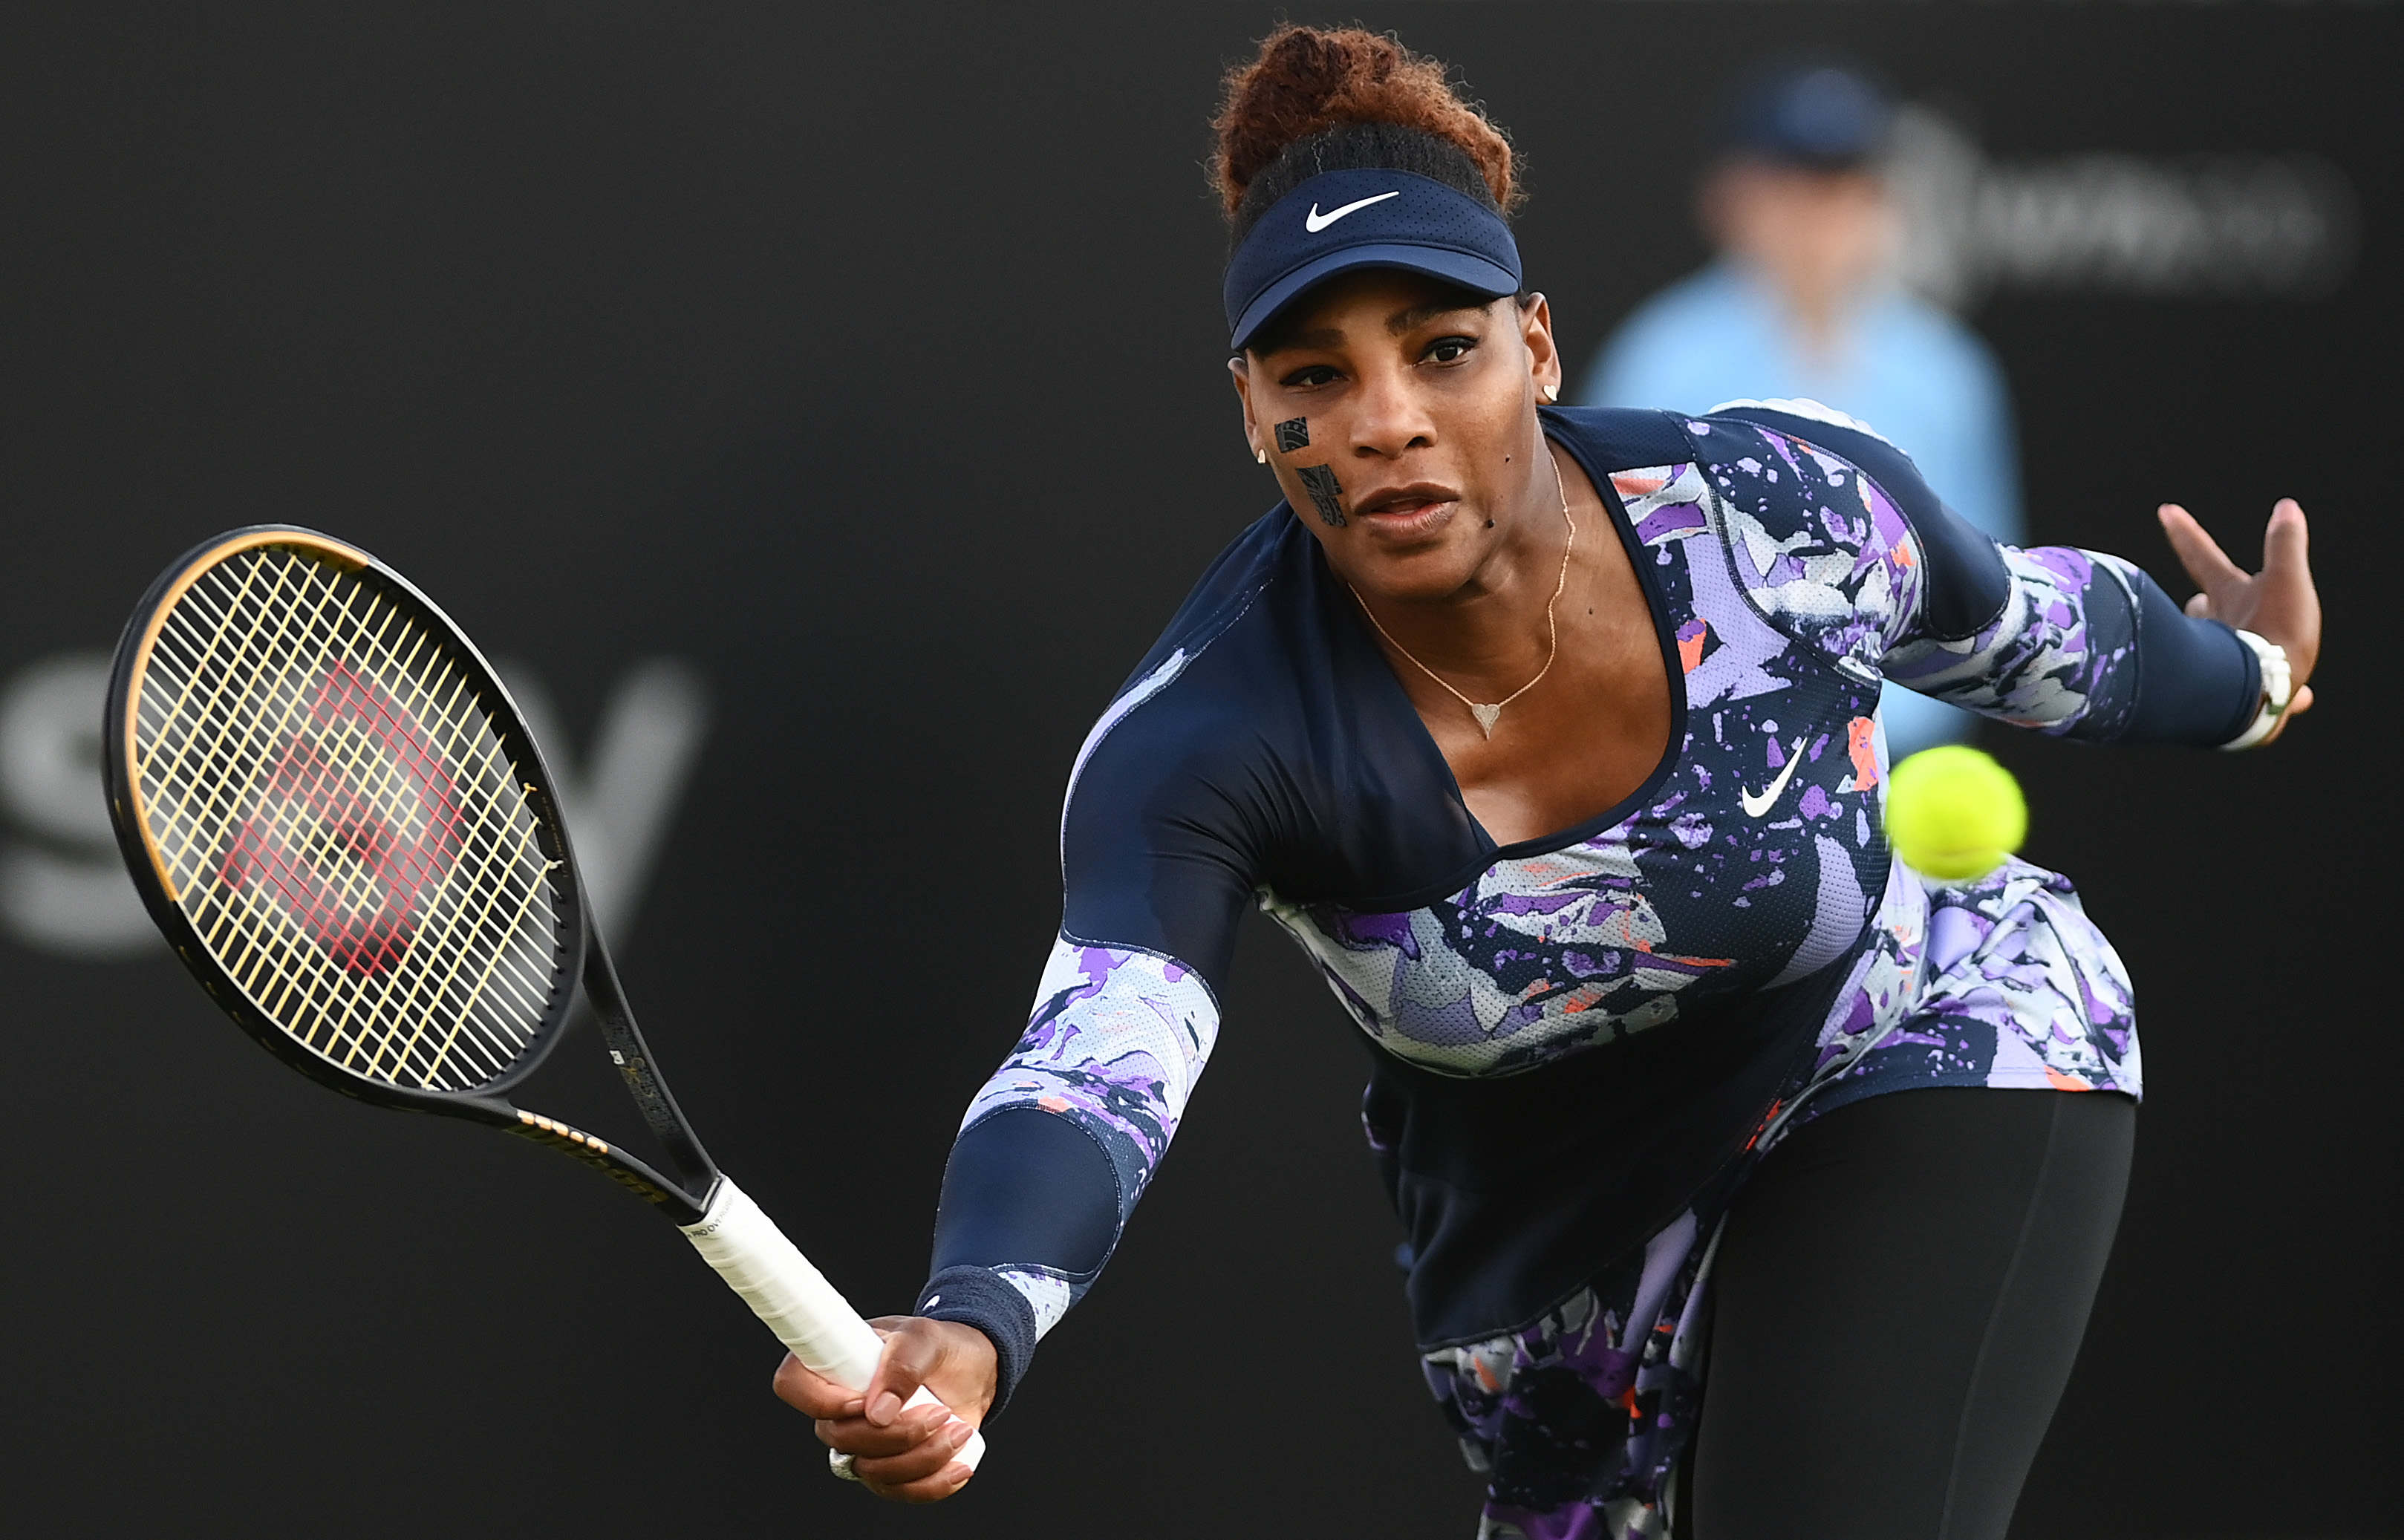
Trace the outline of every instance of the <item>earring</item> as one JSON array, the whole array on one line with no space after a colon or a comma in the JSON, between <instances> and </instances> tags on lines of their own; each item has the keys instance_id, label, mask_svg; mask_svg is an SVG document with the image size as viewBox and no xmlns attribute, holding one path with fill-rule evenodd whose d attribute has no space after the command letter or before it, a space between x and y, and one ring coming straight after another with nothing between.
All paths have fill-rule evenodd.
<instances>
[{"instance_id":1,"label":"earring","mask_svg":"<svg viewBox=\"0 0 2404 1540\"><path fill-rule=\"evenodd\" d=\"M1548 405L1558 401L1558 392L1557 385L1546 385L1540 387L1540 395L1543 401Z\"/></svg>"},{"instance_id":2,"label":"earring","mask_svg":"<svg viewBox=\"0 0 2404 1540\"><path fill-rule=\"evenodd\" d=\"M1265 465L1266 460L1265 450L1256 446L1255 453L1256 463Z\"/></svg>"}]
</instances>

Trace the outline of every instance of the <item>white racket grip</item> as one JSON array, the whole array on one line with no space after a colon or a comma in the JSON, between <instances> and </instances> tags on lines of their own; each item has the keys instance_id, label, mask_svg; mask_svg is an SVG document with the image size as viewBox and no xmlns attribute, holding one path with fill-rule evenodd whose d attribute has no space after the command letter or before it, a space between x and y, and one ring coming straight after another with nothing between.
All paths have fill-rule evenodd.
<instances>
[{"instance_id":1,"label":"white racket grip","mask_svg":"<svg viewBox=\"0 0 2404 1540\"><path fill-rule=\"evenodd\" d=\"M679 1227L704 1257L806 1367L847 1388L864 1389L881 1358L882 1339L750 1197L721 1173L700 1222ZM974 1471L984 1456L983 1435L973 1434L954 1457ZM913 1407L937 1401L923 1386L907 1403Z\"/></svg>"}]
</instances>

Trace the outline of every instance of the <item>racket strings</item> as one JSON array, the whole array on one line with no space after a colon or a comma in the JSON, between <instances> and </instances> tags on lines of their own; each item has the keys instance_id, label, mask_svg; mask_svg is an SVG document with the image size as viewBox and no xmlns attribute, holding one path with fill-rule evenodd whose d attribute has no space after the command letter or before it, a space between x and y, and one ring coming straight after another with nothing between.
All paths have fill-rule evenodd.
<instances>
[{"instance_id":1,"label":"racket strings","mask_svg":"<svg viewBox=\"0 0 2404 1540\"><path fill-rule=\"evenodd\" d=\"M287 547L243 551L190 582L158 626L134 717L134 777L165 883L225 972L287 1033L352 1072L414 1088L462 1091L498 1077L535 1042L559 983L561 927L537 817L471 679L444 637L356 575Z\"/></svg>"},{"instance_id":2,"label":"racket strings","mask_svg":"<svg viewBox=\"0 0 2404 1540\"><path fill-rule=\"evenodd\" d=\"M372 841L375 846L391 843L385 828L380 821L361 822L356 816L360 810L342 804L358 799L341 795L349 789L337 780L329 787L330 772L338 772L345 760L355 768L361 763L360 743L326 742L303 736L287 740L284 754L269 777L269 791L275 804L287 808L297 805L310 814L317 834L316 848L304 854L316 859L295 861L274 847L281 829L261 830L255 820L245 820L242 828L245 836L219 875L231 886L240 886L247 872L244 856L262 853L256 847L263 847L270 859L267 875L280 890L276 895L312 929L325 950L352 973L372 975L388 973L398 945L407 941L406 930L418 906L411 879L420 876L410 869L413 862L404 861L396 873L387 862L377 861L375 847L350 853L368 855L367 862L353 862L346 892L328 895L325 890L322 867L328 858L328 847L356 846L362 827L386 838ZM339 929L327 922L347 901L356 905L364 875L401 878L386 907L388 913L376 916L363 938L356 925ZM337 724L356 714L341 711L342 696L362 694L349 670L339 664L324 677L314 709L304 714L319 719L315 724L322 729L330 716ZM398 777L389 760L379 767L371 757L364 763L381 771L357 789L386 804L381 810L387 816L407 811L391 806ZM324 980L327 971L314 959L298 978L288 967L281 969L286 988ZM365 1042L355 1042L345 1057L355 1067L379 1071L387 1067L372 1057L364 1067L358 1061ZM399 1048L405 1060L411 1039L385 1044ZM341 1021L331 1024L337 1042L345 1035ZM334 710L328 710L325 695L335 696ZM269 952L264 959L271 962L287 961ZM347 1002L354 1013L362 1001L356 998ZM323 1046L314 1034L308 1034L314 1045ZM402 931L399 936L384 934L387 929ZM233 805L238 809L246 804L238 798ZM287 1002L276 999L270 1003L280 1007ZM403 762L411 757L404 744ZM438 860L445 852L431 852ZM376 735L389 739L387 731ZM318 762L311 775L313 759ZM285 712L287 722L294 713Z\"/></svg>"},{"instance_id":3,"label":"racket strings","mask_svg":"<svg viewBox=\"0 0 2404 1540\"><path fill-rule=\"evenodd\" d=\"M345 702L344 697L374 696L372 690L363 690L354 672L339 663L321 676L314 698L303 697L300 713L291 708L295 703L287 696L283 715L287 727L296 716L321 732L317 738L285 736L286 751L269 777L270 805L304 810L313 832L318 834L314 861L297 862L287 860L272 862L268 875L275 881L277 898L307 924L327 954L351 973L372 976L390 973L397 947L409 942L410 922L415 918L423 874L410 868L427 863L439 871L449 852L440 848L417 851L417 861L404 861L397 872L390 862L377 861L375 845L390 843L388 834L364 850L356 849L361 824L350 816L358 810L344 806L342 791L356 790L385 805L378 810L390 819L397 812L406 821L408 808L392 806L395 792L409 779L410 759L427 759L404 721L396 722L391 710L358 711L356 698ZM329 1024L335 1047L350 1037L349 1052L333 1055L353 1068L379 1073L407 1065L425 1030L427 985L456 985L461 959L454 951L448 959L453 968L425 970L411 991L387 990L382 1002L354 993L343 1015L356 1015L362 1005L384 1007L370 1014L386 1016L397 1015L396 1004L416 1020L406 1036L384 1034L383 1042L370 1045L365 1034L345 1031L348 1023L339 1018ZM386 902L362 936L356 924L339 929L329 926L327 898L319 867L328 860L328 847L353 847L348 854L368 856L366 862L351 861L350 892L335 894L334 913L340 913L342 899L356 903L363 879L370 875L385 879ZM440 708L440 717L455 739L463 713L460 701L444 699L444 686L456 684L449 679L426 679L421 669L406 668L400 676L416 683L421 709L430 701ZM317 959L306 958L307 965L297 978L289 967L282 968L286 988L321 984L329 973ZM434 1063L414 1065L419 1073L398 1078L428 1080L456 1039L447 1038L433 1052ZM345 761L355 776L362 763L370 769L362 785L351 789L324 772L343 769ZM220 875L238 888L245 873L238 847L235 860L227 863ZM502 1065L488 1055L475 1054L478 1079L487 1078ZM262 841L257 822L247 821L242 826L255 843L270 845L283 830L274 830ZM376 745L360 741L369 735L380 740L384 748L399 747L399 755L376 753ZM386 664L414 665L420 660L407 654L382 659ZM382 819L366 823L366 829L384 835L387 827ZM306 1033L303 1039L321 1048L329 1046L315 1033ZM318 774L311 775L308 761L314 756L323 762ZM488 926L493 918L489 901L480 917ZM477 907L469 903L454 919L474 915ZM506 845L487 847L488 859L507 849ZM270 951L265 959L273 964L287 961ZM328 726L338 730L329 744L324 735ZM529 1002L538 1019L539 996ZM248 805L239 797L232 805L238 811ZM438 793L444 789L439 785L418 789ZM281 1008L288 1002L277 999L270 1003ZM374 731L365 735L358 730L362 723ZM484 745L487 758L497 745ZM341 709L345 703L355 707L351 711Z\"/></svg>"}]
</instances>

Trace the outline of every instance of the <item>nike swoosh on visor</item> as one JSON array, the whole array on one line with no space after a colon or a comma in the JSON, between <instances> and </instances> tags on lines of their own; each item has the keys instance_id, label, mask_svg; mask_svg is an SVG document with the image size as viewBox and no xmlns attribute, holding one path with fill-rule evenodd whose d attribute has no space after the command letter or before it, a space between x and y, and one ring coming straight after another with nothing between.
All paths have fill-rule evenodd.
<instances>
[{"instance_id":1,"label":"nike swoosh on visor","mask_svg":"<svg viewBox=\"0 0 2404 1540\"><path fill-rule=\"evenodd\" d=\"M1306 217L1306 228L1308 232L1317 233L1350 214L1367 206L1399 196L1400 189L1359 200L1341 206L1322 216L1314 201Z\"/></svg>"}]
</instances>

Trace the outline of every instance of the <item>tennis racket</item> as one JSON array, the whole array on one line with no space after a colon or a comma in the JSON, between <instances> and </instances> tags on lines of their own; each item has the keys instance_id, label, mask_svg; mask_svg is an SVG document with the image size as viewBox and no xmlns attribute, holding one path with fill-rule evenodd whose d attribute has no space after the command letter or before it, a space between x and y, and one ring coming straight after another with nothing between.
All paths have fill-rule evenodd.
<instances>
[{"instance_id":1,"label":"tennis racket","mask_svg":"<svg viewBox=\"0 0 2404 1540\"><path fill-rule=\"evenodd\" d=\"M762 1211L712 1163L661 1078L588 912L551 777L515 705L478 650L422 592L365 553L306 528L268 525L231 531L193 549L158 578L130 620L115 656L104 727L109 808L122 854L153 919L216 1003L271 1054L322 1085L379 1106L446 1115L510 1131L582 1160L664 1211L802 1363L842 1386L864 1389L881 1355L881 1339ZM605 1047L673 1171L510 1099L561 1040L580 976ZM973 1436L956 1456L973 1469L985 1446Z\"/></svg>"}]
</instances>

